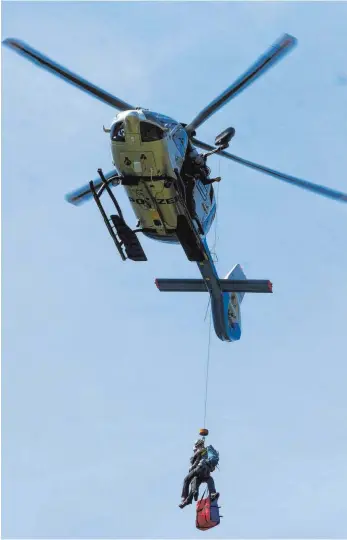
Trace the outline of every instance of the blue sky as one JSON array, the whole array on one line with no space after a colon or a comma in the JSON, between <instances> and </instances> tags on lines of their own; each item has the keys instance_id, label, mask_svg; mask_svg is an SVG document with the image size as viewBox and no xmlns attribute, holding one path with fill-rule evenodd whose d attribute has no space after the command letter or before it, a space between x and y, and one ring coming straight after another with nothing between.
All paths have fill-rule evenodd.
<instances>
[{"instance_id":1,"label":"blue sky","mask_svg":"<svg viewBox=\"0 0 347 540\"><path fill-rule=\"evenodd\" d=\"M180 491L193 444L203 420L208 324L204 319L208 296L193 294L179 295L159 293L153 284L156 277L199 277L195 265L187 261L180 246L165 246L143 238L148 263L121 262L94 204L75 208L64 201L64 194L95 177L97 168L112 169L108 136L101 130L116 114L108 107L44 72L8 50L2 50L2 201L3 259L2 440L3 538L198 538L202 534L194 528L194 507L179 510ZM214 474L224 517L220 526L206 534L211 538L341 538L347 536L347 368L345 346L347 314L346 206L292 187L238 165L213 158L213 172L222 174L217 231L218 270L222 276L239 261L250 278L272 279L274 295L246 296L243 305L243 334L239 343L222 343L213 335L211 357L207 420L211 442L221 452L220 471ZM341 3L57 3L2 2L2 36L21 39L124 100L154 109L185 123L238 76L285 31L298 37L298 48L199 129L199 138L212 143L216 134L232 124L237 130L231 148L235 154L291 174L346 191L347 94L346 33L347 4ZM123 192L117 193L131 225L136 222Z\"/></svg>"}]
</instances>

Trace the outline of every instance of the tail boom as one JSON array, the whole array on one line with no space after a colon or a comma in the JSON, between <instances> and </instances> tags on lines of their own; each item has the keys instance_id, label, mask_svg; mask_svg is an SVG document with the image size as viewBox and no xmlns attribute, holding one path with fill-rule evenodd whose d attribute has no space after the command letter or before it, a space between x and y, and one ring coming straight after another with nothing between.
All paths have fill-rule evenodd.
<instances>
[{"instance_id":1,"label":"tail boom","mask_svg":"<svg viewBox=\"0 0 347 540\"><path fill-rule=\"evenodd\" d=\"M155 282L158 289L163 292L209 292L211 300L211 306L215 332L219 339L223 341L231 342L239 340L241 336L241 313L240 306L245 293L272 293L272 283L268 280L247 280L245 275L240 265L235 265L225 278L220 280L205 239L202 239L203 245L206 256L206 260L196 262L203 279L156 279Z\"/></svg>"}]
</instances>

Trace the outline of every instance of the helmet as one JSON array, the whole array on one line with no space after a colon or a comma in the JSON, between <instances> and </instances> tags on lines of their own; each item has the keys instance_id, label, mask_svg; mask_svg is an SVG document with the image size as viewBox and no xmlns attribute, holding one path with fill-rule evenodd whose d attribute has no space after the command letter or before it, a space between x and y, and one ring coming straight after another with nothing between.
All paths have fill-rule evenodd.
<instances>
[{"instance_id":1,"label":"helmet","mask_svg":"<svg viewBox=\"0 0 347 540\"><path fill-rule=\"evenodd\" d=\"M204 441L203 439L199 439L195 441L194 446L194 450L200 447L204 446Z\"/></svg>"}]
</instances>

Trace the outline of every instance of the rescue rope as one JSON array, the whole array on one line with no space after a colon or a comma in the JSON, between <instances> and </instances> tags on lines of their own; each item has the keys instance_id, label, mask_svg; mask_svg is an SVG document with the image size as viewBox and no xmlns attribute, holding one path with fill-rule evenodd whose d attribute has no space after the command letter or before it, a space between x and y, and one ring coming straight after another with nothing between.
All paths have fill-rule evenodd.
<instances>
[{"instance_id":1,"label":"rescue rope","mask_svg":"<svg viewBox=\"0 0 347 540\"><path fill-rule=\"evenodd\" d=\"M210 314L209 321L208 344L207 349L207 360L206 364L205 385L204 415L203 427L206 428L207 403L208 395L209 368L210 363L211 343L212 318L211 299L209 298L204 320L206 320L207 314L209 309ZM218 216L219 190L219 182L216 192L216 213L214 231L214 240L213 245L211 251L211 255L214 255L214 262L218 261L216 250L217 242L218 238L217 234L218 220ZM219 158L218 176L220 176L220 167L221 159Z\"/></svg>"},{"instance_id":2,"label":"rescue rope","mask_svg":"<svg viewBox=\"0 0 347 540\"><path fill-rule=\"evenodd\" d=\"M205 387L205 393L204 414L204 418L203 427L206 428L206 419L207 407L208 389L209 367L210 361L211 339L212 316L212 311L210 308L210 316L209 327L208 340L207 361L206 366Z\"/></svg>"}]
</instances>

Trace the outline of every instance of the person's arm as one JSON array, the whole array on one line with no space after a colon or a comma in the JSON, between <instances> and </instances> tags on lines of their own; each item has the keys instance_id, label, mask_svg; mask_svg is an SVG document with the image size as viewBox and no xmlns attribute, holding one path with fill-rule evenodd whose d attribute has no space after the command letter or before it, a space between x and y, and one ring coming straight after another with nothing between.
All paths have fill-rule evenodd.
<instances>
[{"instance_id":1,"label":"person's arm","mask_svg":"<svg viewBox=\"0 0 347 540\"><path fill-rule=\"evenodd\" d=\"M204 185L208 185L213 183L215 182L219 182L221 179L221 177L218 177L210 179L206 178L202 178L201 180Z\"/></svg>"},{"instance_id":2,"label":"person's arm","mask_svg":"<svg viewBox=\"0 0 347 540\"><path fill-rule=\"evenodd\" d=\"M196 467L197 464L200 459L201 453L201 449L200 449L195 452L190 461L191 461L191 466L190 470L191 470Z\"/></svg>"}]
</instances>

